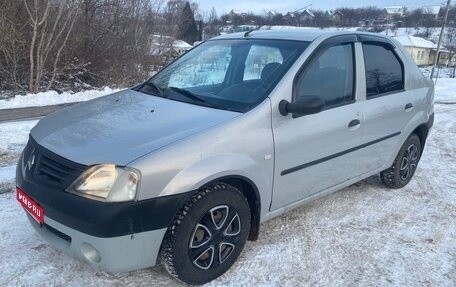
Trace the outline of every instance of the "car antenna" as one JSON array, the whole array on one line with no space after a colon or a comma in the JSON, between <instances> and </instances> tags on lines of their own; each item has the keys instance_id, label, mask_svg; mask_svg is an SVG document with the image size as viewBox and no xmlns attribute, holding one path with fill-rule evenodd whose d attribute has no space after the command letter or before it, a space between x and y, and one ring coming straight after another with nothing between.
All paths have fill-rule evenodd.
<instances>
[{"instance_id":1,"label":"car antenna","mask_svg":"<svg viewBox=\"0 0 456 287\"><path fill-rule=\"evenodd\" d=\"M244 37L248 37L250 33L254 31L254 29L253 29L251 30L250 30L246 32L245 31Z\"/></svg>"}]
</instances>

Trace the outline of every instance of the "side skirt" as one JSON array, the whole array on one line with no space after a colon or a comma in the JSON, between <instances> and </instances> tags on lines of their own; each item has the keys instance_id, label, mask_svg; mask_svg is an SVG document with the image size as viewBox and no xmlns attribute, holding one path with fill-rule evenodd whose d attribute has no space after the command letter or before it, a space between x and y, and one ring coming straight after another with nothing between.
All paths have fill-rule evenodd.
<instances>
[{"instance_id":1,"label":"side skirt","mask_svg":"<svg viewBox=\"0 0 456 287\"><path fill-rule=\"evenodd\" d=\"M386 165L371 171L367 173L356 177L334 186L328 188L312 195L306 198L299 200L288 205L277 209L268 213L263 217L261 219L261 223L262 223L276 217L281 215L289 211L297 208L303 205L313 201L330 194L355 183L367 178L380 172L384 170L390 166Z\"/></svg>"}]
</instances>

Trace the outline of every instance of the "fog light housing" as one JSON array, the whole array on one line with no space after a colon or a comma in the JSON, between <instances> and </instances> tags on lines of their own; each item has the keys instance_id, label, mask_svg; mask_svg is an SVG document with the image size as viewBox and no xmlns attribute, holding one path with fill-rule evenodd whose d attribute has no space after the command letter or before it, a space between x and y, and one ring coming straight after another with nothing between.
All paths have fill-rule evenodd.
<instances>
[{"instance_id":1,"label":"fog light housing","mask_svg":"<svg viewBox=\"0 0 456 287\"><path fill-rule=\"evenodd\" d=\"M80 248L81 252L85 258L86 259L90 262L93 263L99 263L101 260L101 255L99 251L92 245L88 243L84 242L85 243L82 243Z\"/></svg>"}]
</instances>

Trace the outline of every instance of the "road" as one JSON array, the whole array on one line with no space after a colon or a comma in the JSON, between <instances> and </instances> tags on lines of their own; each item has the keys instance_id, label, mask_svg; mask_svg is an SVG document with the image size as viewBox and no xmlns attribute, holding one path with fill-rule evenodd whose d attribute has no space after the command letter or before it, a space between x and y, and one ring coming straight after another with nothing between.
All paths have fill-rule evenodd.
<instances>
[{"instance_id":1,"label":"road","mask_svg":"<svg viewBox=\"0 0 456 287\"><path fill-rule=\"evenodd\" d=\"M50 106L28 107L21 108L5 109L0 109L0 123L15 121L28 120L40 118L45 116L48 114L60 109L61 109L72 105L76 103L66 103L62 104L54 105Z\"/></svg>"}]
</instances>

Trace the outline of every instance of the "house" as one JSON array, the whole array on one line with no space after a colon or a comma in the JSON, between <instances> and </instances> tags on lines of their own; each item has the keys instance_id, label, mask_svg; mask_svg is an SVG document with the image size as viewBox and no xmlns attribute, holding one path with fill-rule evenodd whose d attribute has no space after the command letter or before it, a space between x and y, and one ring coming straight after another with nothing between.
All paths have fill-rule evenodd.
<instances>
[{"instance_id":1,"label":"house","mask_svg":"<svg viewBox=\"0 0 456 287\"><path fill-rule=\"evenodd\" d=\"M405 15L405 11L406 11L405 7L401 6L391 6L389 7L385 7L383 13L385 18L390 21L396 19L394 18L402 17Z\"/></svg>"},{"instance_id":2,"label":"house","mask_svg":"<svg viewBox=\"0 0 456 287\"><path fill-rule=\"evenodd\" d=\"M151 56L155 56L162 57L162 56L170 58L175 58L183 54L192 48L192 46L186 42L182 40L177 40L172 37L168 36L158 35L156 34L152 36L152 43L150 53Z\"/></svg>"},{"instance_id":3,"label":"house","mask_svg":"<svg viewBox=\"0 0 456 287\"><path fill-rule=\"evenodd\" d=\"M274 18L277 14L277 12L275 11L269 10L266 14L266 16L265 14L266 19L270 20Z\"/></svg>"},{"instance_id":4,"label":"house","mask_svg":"<svg viewBox=\"0 0 456 287\"><path fill-rule=\"evenodd\" d=\"M422 10L423 14L426 15L431 18L438 19L440 10L440 6L431 6L429 7L423 7Z\"/></svg>"},{"instance_id":5,"label":"house","mask_svg":"<svg viewBox=\"0 0 456 287\"><path fill-rule=\"evenodd\" d=\"M418 66L424 66L433 65L436 55L437 45L432 42L422 38L413 36L406 35L402 36L392 37L404 46L407 51ZM440 51L440 55L438 64L446 66L455 64L450 61L449 51L442 49Z\"/></svg>"},{"instance_id":6,"label":"house","mask_svg":"<svg viewBox=\"0 0 456 287\"><path fill-rule=\"evenodd\" d=\"M315 16L313 12L307 9L306 9L302 11L299 16L300 21L303 22L310 20L312 20Z\"/></svg>"},{"instance_id":7,"label":"house","mask_svg":"<svg viewBox=\"0 0 456 287\"><path fill-rule=\"evenodd\" d=\"M287 12L284 16L284 20L289 21L295 20L296 18L296 14L293 12Z\"/></svg>"},{"instance_id":8,"label":"house","mask_svg":"<svg viewBox=\"0 0 456 287\"><path fill-rule=\"evenodd\" d=\"M247 16L247 13L239 12L241 11L233 9L228 13L230 14L228 14L231 19L235 17L243 17Z\"/></svg>"},{"instance_id":9,"label":"house","mask_svg":"<svg viewBox=\"0 0 456 287\"><path fill-rule=\"evenodd\" d=\"M328 10L325 12L325 16L329 18L332 22L337 22L341 21L341 19L343 15L339 10Z\"/></svg>"}]
</instances>

